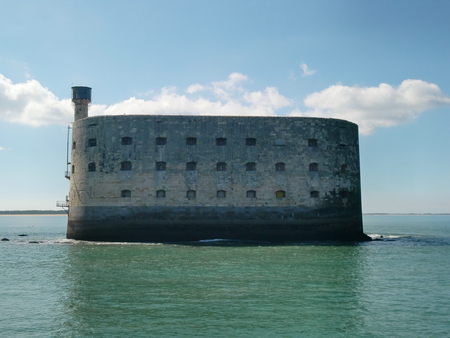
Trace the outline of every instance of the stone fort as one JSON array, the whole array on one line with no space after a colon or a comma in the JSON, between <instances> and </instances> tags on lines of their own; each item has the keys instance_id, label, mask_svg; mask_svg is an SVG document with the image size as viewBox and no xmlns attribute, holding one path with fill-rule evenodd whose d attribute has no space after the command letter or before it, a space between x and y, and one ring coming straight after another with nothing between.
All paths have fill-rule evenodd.
<instances>
[{"instance_id":1,"label":"stone fort","mask_svg":"<svg viewBox=\"0 0 450 338\"><path fill-rule=\"evenodd\" d=\"M272 242L315 240L366 240L362 226L358 125L343 120L318 118L290 117L197 116L140 115L88 116L88 106L91 100L91 87L72 87L75 110L71 145L69 209L67 238L100 241L175 242L217 239L268 241Z\"/></svg>"}]
</instances>

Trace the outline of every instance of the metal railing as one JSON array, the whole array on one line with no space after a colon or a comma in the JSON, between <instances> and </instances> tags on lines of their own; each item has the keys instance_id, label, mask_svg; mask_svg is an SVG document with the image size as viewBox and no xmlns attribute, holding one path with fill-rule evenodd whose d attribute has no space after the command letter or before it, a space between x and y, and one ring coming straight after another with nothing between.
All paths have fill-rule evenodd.
<instances>
[{"instance_id":1,"label":"metal railing","mask_svg":"<svg viewBox=\"0 0 450 338\"><path fill-rule=\"evenodd\" d=\"M69 206L69 202L67 201L57 201L56 203L56 207L68 208Z\"/></svg>"}]
</instances>

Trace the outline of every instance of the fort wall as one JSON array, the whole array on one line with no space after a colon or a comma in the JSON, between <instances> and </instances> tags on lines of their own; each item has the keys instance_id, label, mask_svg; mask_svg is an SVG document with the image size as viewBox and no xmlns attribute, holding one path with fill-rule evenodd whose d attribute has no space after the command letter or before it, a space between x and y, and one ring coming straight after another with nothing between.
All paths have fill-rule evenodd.
<instances>
[{"instance_id":1,"label":"fort wall","mask_svg":"<svg viewBox=\"0 0 450 338\"><path fill-rule=\"evenodd\" d=\"M73 124L69 223L68 238L103 240L173 241L218 238L281 240L324 239L362 239L362 234L358 131L357 125L343 120L315 118L285 117L188 116L125 115L88 117L76 120Z\"/></svg>"}]
</instances>

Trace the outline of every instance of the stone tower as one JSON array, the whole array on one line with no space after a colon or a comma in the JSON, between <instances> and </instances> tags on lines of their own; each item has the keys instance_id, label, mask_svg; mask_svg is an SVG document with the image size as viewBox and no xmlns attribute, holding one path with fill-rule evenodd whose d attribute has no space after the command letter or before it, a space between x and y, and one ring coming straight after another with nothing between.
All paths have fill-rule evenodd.
<instances>
[{"instance_id":1,"label":"stone tower","mask_svg":"<svg viewBox=\"0 0 450 338\"><path fill-rule=\"evenodd\" d=\"M88 107L91 101L91 87L76 86L72 88L72 101L74 104L74 121L88 117Z\"/></svg>"}]
</instances>

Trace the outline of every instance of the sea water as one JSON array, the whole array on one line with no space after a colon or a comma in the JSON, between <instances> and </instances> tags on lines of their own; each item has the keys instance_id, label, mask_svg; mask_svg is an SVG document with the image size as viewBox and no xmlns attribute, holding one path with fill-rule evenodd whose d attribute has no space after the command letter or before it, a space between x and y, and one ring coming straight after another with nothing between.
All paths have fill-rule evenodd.
<instances>
[{"instance_id":1,"label":"sea water","mask_svg":"<svg viewBox=\"0 0 450 338\"><path fill-rule=\"evenodd\" d=\"M364 216L365 231L375 239L371 242L357 243L299 243L287 245L270 245L263 243L240 243L217 240L185 244L143 244L84 242L65 239L66 216L0 216L0 238L10 239L0 243L0 337L341 337L450 337L450 216L439 216Z\"/></svg>"}]
</instances>

